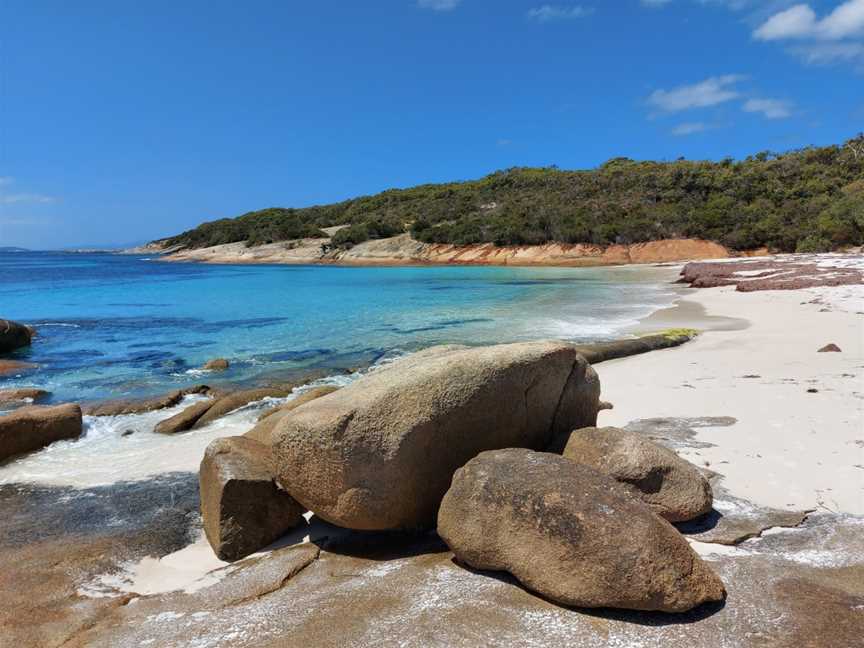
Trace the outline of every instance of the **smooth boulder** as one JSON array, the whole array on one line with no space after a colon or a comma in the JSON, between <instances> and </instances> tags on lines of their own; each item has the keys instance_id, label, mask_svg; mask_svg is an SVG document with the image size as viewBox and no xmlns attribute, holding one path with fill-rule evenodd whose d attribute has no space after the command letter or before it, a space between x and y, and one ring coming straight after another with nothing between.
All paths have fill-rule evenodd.
<instances>
[{"instance_id":1,"label":"smooth boulder","mask_svg":"<svg viewBox=\"0 0 864 648\"><path fill-rule=\"evenodd\" d=\"M195 429L201 428L226 415L250 403L262 400L266 398L275 398L284 397L290 394L293 389L292 385L283 387L273 387L243 390L231 393L216 400L204 415L199 418L194 425Z\"/></svg>"},{"instance_id":2,"label":"smooth boulder","mask_svg":"<svg viewBox=\"0 0 864 648\"><path fill-rule=\"evenodd\" d=\"M584 464L577 464L558 455L521 449L507 449L481 453L454 474L452 486L445 496L438 515L438 531L460 562L479 570L508 571L528 589L558 603L578 607L603 607L682 613L704 603L724 600L725 587L707 564L700 559L674 527L608 477Z\"/></svg>"},{"instance_id":3,"label":"smooth boulder","mask_svg":"<svg viewBox=\"0 0 864 648\"><path fill-rule=\"evenodd\" d=\"M587 428L574 431L570 436L563 453L565 458L591 467L611 477L624 486L630 493L650 506L657 514L671 522L682 522L695 519L711 511L713 502L712 490L708 480L697 467L683 459L671 450L651 441L641 434L612 427L600 428Z\"/></svg>"},{"instance_id":4,"label":"smooth boulder","mask_svg":"<svg viewBox=\"0 0 864 648\"><path fill-rule=\"evenodd\" d=\"M80 407L74 403L55 406L29 406L0 417L0 461L21 454L39 449L59 440L78 438L82 432L82 413Z\"/></svg>"},{"instance_id":5,"label":"smooth boulder","mask_svg":"<svg viewBox=\"0 0 864 648\"><path fill-rule=\"evenodd\" d=\"M212 399L195 403L187 407L177 414L160 422L155 426L154 431L161 434L173 434L190 430L199 419L214 405Z\"/></svg>"},{"instance_id":6,"label":"smooth boulder","mask_svg":"<svg viewBox=\"0 0 864 648\"><path fill-rule=\"evenodd\" d=\"M303 515L305 510L287 493L278 486L275 480L270 449L254 440L243 437L228 437L215 440L207 447L199 471L201 510L205 534L212 548L220 559L230 561L238 560L267 546L293 527L305 522Z\"/></svg>"},{"instance_id":7,"label":"smooth boulder","mask_svg":"<svg viewBox=\"0 0 864 648\"><path fill-rule=\"evenodd\" d=\"M326 385L307 390L299 395L294 399L281 406L269 410L260 416L257 425L243 435L268 445L272 445L272 435L277 425L288 413L309 402L338 390L336 385Z\"/></svg>"},{"instance_id":8,"label":"smooth boulder","mask_svg":"<svg viewBox=\"0 0 864 648\"><path fill-rule=\"evenodd\" d=\"M455 471L483 450L511 447L545 448L554 436L575 428L596 424L600 387L596 373L570 344L559 342L533 342L474 348L433 348L398 361L365 376L338 391L297 408L278 423L272 437L280 483L304 506L335 525L358 530L408 530L434 527L438 507Z\"/></svg>"},{"instance_id":9,"label":"smooth boulder","mask_svg":"<svg viewBox=\"0 0 864 648\"><path fill-rule=\"evenodd\" d=\"M0 319L0 353L7 353L26 346L30 346L33 333L33 329L25 325L10 320Z\"/></svg>"}]
</instances>

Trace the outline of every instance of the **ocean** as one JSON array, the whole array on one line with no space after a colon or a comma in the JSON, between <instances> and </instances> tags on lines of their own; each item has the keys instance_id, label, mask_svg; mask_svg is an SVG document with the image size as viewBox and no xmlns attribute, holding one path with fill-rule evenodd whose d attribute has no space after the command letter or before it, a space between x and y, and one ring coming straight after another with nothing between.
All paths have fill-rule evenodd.
<instances>
[{"instance_id":1,"label":"ocean","mask_svg":"<svg viewBox=\"0 0 864 648\"><path fill-rule=\"evenodd\" d=\"M100 253L0 252L0 316L36 326L38 334L31 347L10 356L39 366L22 376L0 378L0 388L33 386L49 390L55 403L146 396L205 381L209 386L257 384L319 372L319 382L346 382L372 366L418 349L442 343L481 344L552 338L584 342L616 338L640 319L673 302L677 294L669 280L669 269L645 267L593 268L437 267L231 266L170 263L147 257ZM87 434L82 440L59 443L0 468L0 481L47 481L57 483L101 483L188 468L183 447L194 455L211 438L239 433L251 427L258 412L253 406L215 423L206 431L166 438L152 432L154 424L175 410L125 417L86 417ZM225 373L202 372L200 368L209 358L226 357L232 365ZM176 457L168 457L160 448L169 443Z\"/></svg>"}]
</instances>

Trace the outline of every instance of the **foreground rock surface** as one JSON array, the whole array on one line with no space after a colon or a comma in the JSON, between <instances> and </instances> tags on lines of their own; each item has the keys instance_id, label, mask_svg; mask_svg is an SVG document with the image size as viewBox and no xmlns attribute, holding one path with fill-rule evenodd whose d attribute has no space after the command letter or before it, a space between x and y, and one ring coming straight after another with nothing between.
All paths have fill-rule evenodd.
<instances>
[{"instance_id":1,"label":"foreground rock surface","mask_svg":"<svg viewBox=\"0 0 864 648\"><path fill-rule=\"evenodd\" d=\"M72 404L54 406L36 406L24 407L4 416L0 416L0 461L10 457L42 448L58 440L76 438L82 433L82 414L79 406Z\"/></svg>"},{"instance_id":2,"label":"foreground rock surface","mask_svg":"<svg viewBox=\"0 0 864 648\"><path fill-rule=\"evenodd\" d=\"M30 345L33 334L33 330L29 327L13 321L4 319L0 319L0 353L7 353L26 346Z\"/></svg>"},{"instance_id":3,"label":"foreground rock surface","mask_svg":"<svg viewBox=\"0 0 864 648\"><path fill-rule=\"evenodd\" d=\"M654 512L671 522L681 522L695 519L711 511L713 500L711 485L697 467L681 458L673 451L649 440L641 434L612 427L578 429L571 434L563 453L564 458L589 466L611 477L623 486L634 496L649 505Z\"/></svg>"},{"instance_id":4,"label":"foreground rock surface","mask_svg":"<svg viewBox=\"0 0 864 648\"><path fill-rule=\"evenodd\" d=\"M199 474L202 517L207 538L219 559L231 561L238 560L267 546L290 529L305 521L302 516L305 510L287 493L277 486L273 472L270 448L245 437L229 437L216 440L209 445L202 461Z\"/></svg>"},{"instance_id":5,"label":"foreground rock surface","mask_svg":"<svg viewBox=\"0 0 864 648\"><path fill-rule=\"evenodd\" d=\"M721 581L697 555L678 532L612 480L593 469L553 454L517 449L484 452L457 471L438 513L438 532L461 562L477 569L508 571L529 589L562 604L581 607L605 607L668 612L685 612L707 602L723 601L726 592Z\"/></svg>"},{"instance_id":6,"label":"foreground rock surface","mask_svg":"<svg viewBox=\"0 0 864 648\"><path fill-rule=\"evenodd\" d=\"M545 448L556 434L595 424L599 403L600 384L592 367L568 344L557 342L536 342L467 349L440 346L420 352L364 377L334 393L296 409L279 422L273 435L279 482L304 506L335 525L361 530L433 528L438 507L456 469L484 450L508 447Z\"/></svg>"}]
</instances>

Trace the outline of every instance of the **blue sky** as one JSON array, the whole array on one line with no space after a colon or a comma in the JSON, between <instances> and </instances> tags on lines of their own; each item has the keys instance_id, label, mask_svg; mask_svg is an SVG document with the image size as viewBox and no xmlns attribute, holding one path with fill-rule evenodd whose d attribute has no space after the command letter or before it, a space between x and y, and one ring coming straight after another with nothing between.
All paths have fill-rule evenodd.
<instances>
[{"instance_id":1,"label":"blue sky","mask_svg":"<svg viewBox=\"0 0 864 648\"><path fill-rule=\"evenodd\" d=\"M474 178L510 166L555 164L564 168L591 168L614 156L653 159L742 157L754 152L842 142L864 128L864 0L792 2L767 0L584 0L578 3L508 0L248 1L79 1L5 0L0 9L0 109L0 244L42 248L141 241L173 234L202 222L269 206L303 206L427 182Z\"/></svg>"}]
</instances>

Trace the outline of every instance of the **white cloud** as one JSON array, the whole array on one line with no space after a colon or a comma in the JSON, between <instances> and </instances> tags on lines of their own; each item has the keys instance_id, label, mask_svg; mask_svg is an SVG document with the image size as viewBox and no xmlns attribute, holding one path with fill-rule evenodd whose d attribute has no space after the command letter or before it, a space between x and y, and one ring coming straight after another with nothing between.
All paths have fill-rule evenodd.
<instances>
[{"instance_id":1,"label":"white cloud","mask_svg":"<svg viewBox=\"0 0 864 648\"><path fill-rule=\"evenodd\" d=\"M712 77L696 84L679 86L670 90L656 90L648 98L648 104L664 112L675 112L697 108L711 107L737 98L741 95L733 86L746 78L740 75L726 75L718 77Z\"/></svg>"},{"instance_id":2,"label":"white cloud","mask_svg":"<svg viewBox=\"0 0 864 648\"><path fill-rule=\"evenodd\" d=\"M830 13L820 20L813 9L808 4L799 4L773 15L753 32L754 39L765 41L795 39L840 40L864 34L864 0L848 0L838 6Z\"/></svg>"},{"instance_id":3,"label":"white cloud","mask_svg":"<svg viewBox=\"0 0 864 648\"><path fill-rule=\"evenodd\" d=\"M686 136L703 132L709 129L709 126L702 122L689 122L680 124L671 130L671 134L677 136Z\"/></svg>"},{"instance_id":4,"label":"white cloud","mask_svg":"<svg viewBox=\"0 0 864 648\"><path fill-rule=\"evenodd\" d=\"M530 9L527 14L530 19L540 22L547 22L559 20L577 19L592 14L594 9L580 5L567 6L549 5L548 4Z\"/></svg>"},{"instance_id":5,"label":"white cloud","mask_svg":"<svg viewBox=\"0 0 864 648\"><path fill-rule=\"evenodd\" d=\"M746 101L742 108L745 112L762 114L766 119L783 119L792 116L791 104L785 101L774 99L764 99L754 98Z\"/></svg>"},{"instance_id":6,"label":"white cloud","mask_svg":"<svg viewBox=\"0 0 864 648\"><path fill-rule=\"evenodd\" d=\"M423 9L429 9L435 11L449 11L455 9L461 2L461 0L417 0L417 6Z\"/></svg>"}]
</instances>

